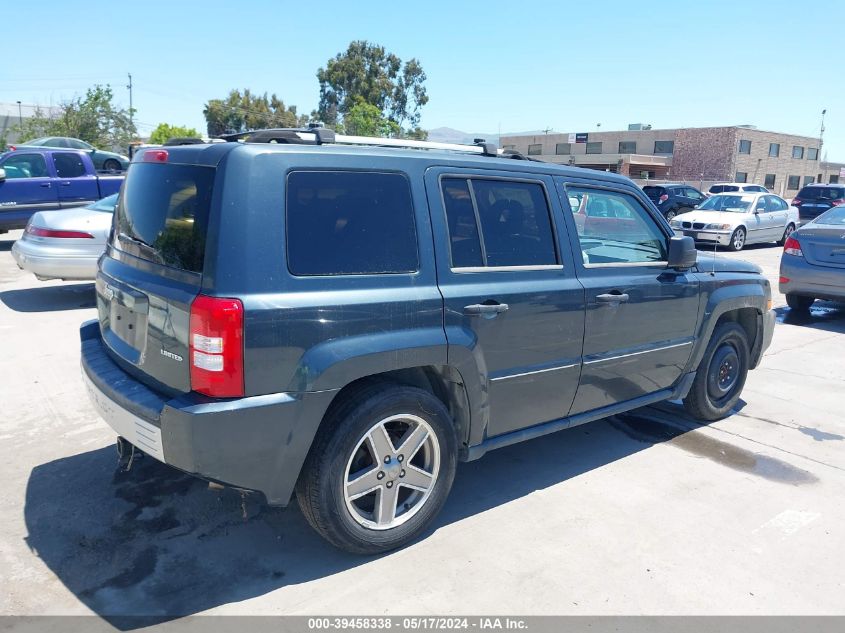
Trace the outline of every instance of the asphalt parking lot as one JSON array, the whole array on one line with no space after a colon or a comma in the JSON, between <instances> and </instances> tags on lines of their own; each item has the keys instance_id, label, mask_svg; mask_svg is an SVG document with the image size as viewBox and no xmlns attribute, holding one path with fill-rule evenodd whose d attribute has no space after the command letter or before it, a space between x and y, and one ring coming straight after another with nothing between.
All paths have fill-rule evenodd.
<instances>
[{"instance_id":1,"label":"asphalt parking lot","mask_svg":"<svg viewBox=\"0 0 845 633\"><path fill-rule=\"evenodd\" d=\"M95 315L92 283L41 282L17 269L8 250L20 231L0 236L0 331L2 382L0 525L0 614L184 615L205 612L244 614L845 614L845 409L845 309L818 303L809 318L790 315L782 296L774 294L780 320L762 366L750 375L736 414L705 427L685 417L679 405L668 403L495 451L476 462L461 465L447 506L426 538L401 551L370 559L337 552L309 529L295 504L284 510L264 507L229 490L219 491L147 458L126 474L117 474L113 433L93 414L78 373L78 325ZM762 265L776 288L780 247L754 245L736 256Z\"/></svg>"}]
</instances>

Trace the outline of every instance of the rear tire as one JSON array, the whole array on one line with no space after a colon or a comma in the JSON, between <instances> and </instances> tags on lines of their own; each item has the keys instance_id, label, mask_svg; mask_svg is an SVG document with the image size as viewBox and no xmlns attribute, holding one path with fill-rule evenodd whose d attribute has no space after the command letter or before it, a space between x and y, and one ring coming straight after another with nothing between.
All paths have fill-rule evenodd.
<instances>
[{"instance_id":1,"label":"rear tire","mask_svg":"<svg viewBox=\"0 0 845 633\"><path fill-rule=\"evenodd\" d=\"M370 384L347 399L329 413L315 439L296 486L296 496L305 518L316 531L336 547L357 554L377 554L403 546L419 536L428 526L441 509L452 486L457 462L457 437L452 418L443 403L430 393L419 388L384 382Z\"/></svg>"},{"instance_id":2,"label":"rear tire","mask_svg":"<svg viewBox=\"0 0 845 633\"><path fill-rule=\"evenodd\" d=\"M777 242L778 246L783 246L792 233L795 229L795 225L791 223L786 226L782 239Z\"/></svg>"},{"instance_id":3,"label":"rear tire","mask_svg":"<svg viewBox=\"0 0 845 633\"><path fill-rule=\"evenodd\" d=\"M746 242L746 233L744 228L740 227L734 231L731 237L729 245L729 250L736 252L741 251L744 246Z\"/></svg>"},{"instance_id":4,"label":"rear tire","mask_svg":"<svg viewBox=\"0 0 845 633\"><path fill-rule=\"evenodd\" d=\"M787 304L791 310L798 312L808 312L815 300L815 298L811 297L792 294L787 294L786 297Z\"/></svg>"},{"instance_id":5,"label":"rear tire","mask_svg":"<svg viewBox=\"0 0 845 633\"><path fill-rule=\"evenodd\" d=\"M120 162L114 159L106 159L103 164L103 168L106 170L120 170L121 166Z\"/></svg>"},{"instance_id":6,"label":"rear tire","mask_svg":"<svg viewBox=\"0 0 845 633\"><path fill-rule=\"evenodd\" d=\"M686 411L697 420L711 421L721 419L727 415L739 399L746 380L749 364L749 347L747 334L739 324L732 322L723 322L714 330L698 368L694 381L689 393L683 401Z\"/></svg>"}]
</instances>

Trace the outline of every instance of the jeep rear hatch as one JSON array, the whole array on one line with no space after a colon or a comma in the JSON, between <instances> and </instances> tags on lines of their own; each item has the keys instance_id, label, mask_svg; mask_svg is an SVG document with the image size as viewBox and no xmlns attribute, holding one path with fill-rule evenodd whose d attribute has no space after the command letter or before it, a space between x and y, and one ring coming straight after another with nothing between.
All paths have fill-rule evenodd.
<instances>
[{"instance_id":1,"label":"jeep rear hatch","mask_svg":"<svg viewBox=\"0 0 845 633\"><path fill-rule=\"evenodd\" d=\"M169 162L167 150L147 150L142 160L131 165L115 214L112 236L106 256L102 259L96 285L100 327L107 348L124 369L152 387L173 393L185 393L192 389L204 391L209 382L207 373L198 379L192 368L192 328L200 329L199 365L215 377L229 378L223 352L239 351L240 340L221 351L226 334L216 331L213 323L209 326L209 314L226 317L232 314L213 312L217 308L197 301L201 287L208 224L216 169L210 166ZM203 314L191 314L194 307Z\"/></svg>"}]
</instances>

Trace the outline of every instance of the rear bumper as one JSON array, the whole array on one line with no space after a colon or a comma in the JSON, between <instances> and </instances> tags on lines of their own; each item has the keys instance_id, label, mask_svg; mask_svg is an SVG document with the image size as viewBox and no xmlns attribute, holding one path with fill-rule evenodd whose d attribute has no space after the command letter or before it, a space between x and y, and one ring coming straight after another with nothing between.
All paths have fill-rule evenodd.
<instances>
[{"instance_id":1,"label":"rear bumper","mask_svg":"<svg viewBox=\"0 0 845 633\"><path fill-rule=\"evenodd\" d=\"M240 488L261 492L271 505L286 506L293 493L294 486L317 429L336 391L273 394L230 400L217 400L192 393L171 398L152 390L119 367L108 354L101 339L98 321L88 321L80 329L83 377L93 405L98 413L113 430L142 451L163 462L205 479Z\"/></svg>"},{"instance_id":2,"label":"rear bumper","mask_svg":"<svg viewBox=\"0 0 845 633\"><path fill-rule=\"evenodd\" d=\"M18 240L13 245L11 251L18 267L34 274L40 278L49 278L73 280L95 280L97 269L97 261L101 253L78 256L66 256L50 252L36 245L32 245L22 240Z\"/></svg>"},{"instance_id":3,"label":"rear bumper","mask_svg":"<svg viewBox=\"0 0 845 633\"><path fill-rule=\"evenodd\" d=\"M782 294L791 294L837 301L845 301L845 269L841 268L813 265L804 258L787 255L781 257L780 278L790 281L779 281L779 289Z\"/></svg>"}]
</instances>

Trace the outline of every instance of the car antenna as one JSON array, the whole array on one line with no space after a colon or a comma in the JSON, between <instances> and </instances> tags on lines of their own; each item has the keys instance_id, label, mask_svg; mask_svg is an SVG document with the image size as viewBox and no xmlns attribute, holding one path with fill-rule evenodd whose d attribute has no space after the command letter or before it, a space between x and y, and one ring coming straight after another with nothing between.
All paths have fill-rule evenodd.
<instances>
[{"instance_id":1,"label":"car antenna","mask_svg":"<svg viewBox=\"0 0 845 633\"><path fill-rule=\"evenodd\" d=\"M718 242L717 241L714 245L713 256L712 263L711 276L715 277L715 273L716 261L717 257L716 254L718 246Z\"/></svg>"}]
</instances>

